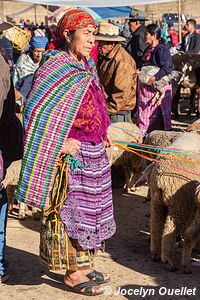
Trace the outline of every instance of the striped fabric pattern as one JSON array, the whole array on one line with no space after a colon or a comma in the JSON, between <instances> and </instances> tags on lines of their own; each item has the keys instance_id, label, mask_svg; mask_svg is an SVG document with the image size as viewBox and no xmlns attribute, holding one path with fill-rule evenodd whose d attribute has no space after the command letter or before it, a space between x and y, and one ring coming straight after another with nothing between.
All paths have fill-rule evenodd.
<instances>
[{"instance_id":1,"label":"striped fabric pattern","mask_svg":"<svg viewBox=\"0 0 200 300\"><path fill-rule=\"evenodd\" d=\"M73 171L69 170L69 185L67 193L67 199L62 206L60 212L60 217L65 227L65 230L70 238L77 240L83 250L93 249L97 250L102 248L102 242L111 237L116 232L116 227L113 215L113 205L112 198L111 177L110 168L105 149L102 143L94 145L88 142L82 142L77 158L84 167L83 169L78 168Z\"/></svg>"},{"instance_id":2,"label":"striped fabric pattern","mask_svg":"<svg viewBox=\"0 0 200 300\"><path fill-rule=\"evenodd\" d=\"M141 134L144 135L149 133L154 130L171 130L171 114L172 92L172 86L169 82L165 88L165 96L162 100L161 105L158 106L152 105L152 99L156 93L154 89L150 86L141 83L139 84L138 95L138 124Z\"/></svg>"},{"instance_id":3,"label":"striped fabric pattern","mask_svg":"<svg viewBox=\"0 0 200 300\"><path fill-rule=\"evenodd\" d=\"M37 70L33 86L28 99L25 105L24 116L25 135L23 160L19 183L16 194L18 201L23 202L36 207L43 208L49 200L49 194L54 176L56 164L61 153L61 150L65 140L67 137L84 96L92 80L97 80L95 67L93 65L93 60L89 59L88 63L90 67L90 71L86 70L84 66L69 56L66 52L54 50L52 51L47 51L43 60L43 65Z\"/></svg>"}]
</instances>

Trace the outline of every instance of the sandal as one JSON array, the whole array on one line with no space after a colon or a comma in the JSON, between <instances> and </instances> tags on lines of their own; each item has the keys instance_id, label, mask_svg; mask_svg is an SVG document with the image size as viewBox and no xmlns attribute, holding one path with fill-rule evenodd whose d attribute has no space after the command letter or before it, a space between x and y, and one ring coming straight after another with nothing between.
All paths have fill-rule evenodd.
<instances>
[{"instance_id":1,"label":"sandal","mask_svg":"<svg viewBox=\"0 0 200 300\"><path fill-rule=\"evenodd\" d=\"M92 271L86 275L90 280L94 281L97 285L109 282L110 280L110 278L109 278L105 280L104 277L103 273L99 272L95 270Z\"/></svg>"},{"instance_id":2,"label":"sandal","mask_svg":"<svg viewBox=\"0 0 200 300\"><path fill-rule=\"evenodd\" d=\"M99 292L95 292L91 289L95 286L97 286L95 282L90 280L91 281L84 282L71 287L71 286L65 284L67 288L70 292L74 292L80 294L88 296L94 296L98 295L103 294L103 290Z\"/></svg>"}]
</instances>

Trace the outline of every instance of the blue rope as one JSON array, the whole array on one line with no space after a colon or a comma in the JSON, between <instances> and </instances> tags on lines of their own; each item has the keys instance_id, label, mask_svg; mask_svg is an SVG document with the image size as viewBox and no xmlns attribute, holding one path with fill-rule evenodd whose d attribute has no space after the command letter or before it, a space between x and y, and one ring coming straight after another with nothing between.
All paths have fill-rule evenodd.
<instances>
[{"instance_id":1,"label":"blue rope","mask_svg":"<svg viewBox=\"0 0 200 300\"><path fill-rule=\"evenodd\" d=\"M130 130L118 127L118 126L113 125L110 127L120 129L123 131L132 133L143 136L144 137L148 136L147 132L146 134L143 134L139 132L137 132Z\"/></svg>"},{"instance_id":2,"label":"blue rope","mask_svg":"<svg viewBox=\"0 0 200 300\"><path fill-rule=\"evenodd\" d=\"M163 148L156 148L158 147L154 148L154 147L150 145L146 145L134 143L125 142L114 140L113 141L114 143L119 144L130 146L141 148L152 149L150 150L159 151L169 152L184 153L191 153L191 151L182 151Z\"/></svg>"},{"instance_id":3,"label":"blue rope","mask_svg":"<svg viewBox=\"0 0 200 300\"><path fill-rule=\"evenodd\" d=\"M73 171L78 168L83 169L84 167L83 165L79 163L78 159L77 159L73 157L69 154L64 157L64 161L69 165L71 170Z\"/></svg>"}]
</instances>

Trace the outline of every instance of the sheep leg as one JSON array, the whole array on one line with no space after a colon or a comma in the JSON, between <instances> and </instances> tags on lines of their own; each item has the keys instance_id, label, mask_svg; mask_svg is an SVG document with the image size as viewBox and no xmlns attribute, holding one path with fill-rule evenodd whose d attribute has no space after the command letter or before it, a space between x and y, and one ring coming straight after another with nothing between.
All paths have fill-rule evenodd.
<instances>
[{"instance_id":1,"label":"sheep leg","mask_svg":"<svg viewBox=\"0 0 200 300\"><path fill-rule=\"evenodd\" d=\"M176 242L177 231L177 227L175 223L175 219L172 216L168 215L166 219L166 222L164 228L162 240L162 251L161 258L162 262L166 264L167 269L170 271L175 271L176 269L173 262L174 258L174 254Z\"/></svg>"},{"instance_id":2,"label":"sheep leg","mask_svg":"<svg viewBox=\"0 0 200 300\"><path fill-rule=\"evenodd\" d=\"M127 165L124 169L125 175L125 184L123 188L128 194L130 192L132 185L131 187L132 180L134 176L132 168L131 168L128 166Z\"/></svg>"},{"instance_id":3,"label":"sheep leg","mask_svg":"<svg viewBox=\"0 0 200 300\"><path fill-rule=\"evenodd\" d=\"M39 221L41 218L41 211L39 211L36 207L32 207L32 214L35 221Z\"/></svg>"},{"instance_id":4,"label":"sheep leg","mask_svg":"<svg viewBox=\"0 0 200 300\"><path fill-rule=\"evenodd\" d=\"M147 202L150 201L151 201L151 191L149 186L148 189L146 200Z\"/></svg>"},{"instance_id":5,"label":"sheep leg","mask_svg":"<svg viewBox=\"0 0 200 300\"><path fill-rule=\"evenodd\" d=\"M181 85L179 85L173 97L172 104L172 111L175 115L176 119L178 117L179 113L179 105L180 97Z\"/></svg>"},{"instance_id":6,"label":"sheep leg","mask_svg":"<svg viewBox=\"0 0 200 300\"><path fill-rule=\"evenodd\" d=\"M25 216L26 204L22 202L20 202L19 205L19 219L25 219Z\"/></svg>"},{"instance_id":7,"label":"sheep leg","mask_svg":"<svg viewBox=\"0 0 200 300\"><path fill-rule=\"evenodd\" d=\"M189 111L188 114L189 115L195 111L195 100L196 92L196 88L192 88L191 90L190 105Z\"/></svg>"},{"instance_id":8,"label":"sheep leg","mask_svg":"<svg viewBox=\"0 0 200 300\"><path fill-rule=\"evenodd\" d=\"M7 186L6 191L7 196L8 200L8 212L12 214L13 210L14 202L13 194L12 196L9 188L9 186Z\"/></svg>"},{"instance_id":9,"label":"sheep leg","mask_svg":"<svg viewBox=\"0 0 200 300\"><path fill-rule=\"evenodd\" d=\"M12 185L8 184L6 188L6 192L8 200L9 205L8 210L9 213L12 213L14 205L15 199L14 195L15 195L16 186L14 185Z\"/></svg>"},{"instance_id":10,"label":"sheep leg","mask_svg":"<svg viewBox=\"0 0 200 300\"><path fill-rule=\"evenodd\" d=\"M124 186L124 190L129 193L131 189L131 183L133 176L133 172L132 174L129 172L125 172L126 181Z\"/></svg>"},{"instance_id":11,"label":"sheep leg","mask_svg":"<svg viewBox=\"0 0 200 300\"><path fill-rule=\"evenodd\" d=\"M8 213L11 214L13 213L14 199L9 199L8 204L9 202L8 207Z\"/></svg>"},{"instance_id":12,"label":"sheep leg","mask_svg":"<svg viewBox=\"0 0 200 300\"><path fill-rule=\"evenodd\" d=\"M135 183L137 182L140 177L142 172L141 167L141 159L136 157L134 159L130 161L130 162L126 167L125 174L126 182L125 186L128 193L134 192L137 190L139 190L139 187L135 187Z\"/></svg>"},{"instance_id":13,"label":"sheep leg","mask_svg":"<svg viewBox=\"0 0 200 300\"><path fill-rule=\"evenodd\" d=\"M128 185L128 192L132 193L130 192L135 192L139 190L140 188L141 187L136 187L135 184L138 180L140 177L137 175L139 175L138 172L136 172L138 173L133 175L131 180L130 181Z\"/></svg>"},{"instance_id":14,"label":"sheep leg","mask_svg":"<svg viewBox=\"0 0 200 300\"><path fill-rule=\"evenodd\" d=\"M156 261L160 260L161 254L161 242L164 225L166 217L166 208L162 202L160 202L161 192L159 191L152 193L152 190L151 192L151 197L153 200L151 203L151 219L150 223L151 239L151 252L152 258L155 262Z\"/></svg>"},{"instance_id":15,"label":"sheep leg","mask_svg":"<svg viewBox=\"0 0 200 300\"><path fill-rule=\"evenodd\" d=\"M200 237L200 211L197 211L196 215L193 221L190 225L185 232L184 237L183 249L182 254L182 259L181 263L182 269L185 274L191 273L191 266L190 261L192 250L199 239Z\"/></svg>"}]
</instances>

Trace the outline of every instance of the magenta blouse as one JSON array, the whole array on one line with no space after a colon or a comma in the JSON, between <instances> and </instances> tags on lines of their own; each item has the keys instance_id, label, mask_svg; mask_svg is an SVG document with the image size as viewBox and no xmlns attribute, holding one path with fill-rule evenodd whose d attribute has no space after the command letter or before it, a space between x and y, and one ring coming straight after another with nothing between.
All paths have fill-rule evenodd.
<instances>
[{"instance_id":1,"label":"magenta blouse","mask_svg":"<svg viewBox=\"0 0 200 300\"><path fill-rule=\"evenodd\" d=\"M75 119L74 123L68 136L68 138L72 138L76 139L80 141L88 142L92 142L98 145L102 140L106 139L107 127L109 126L110 122L109 118L106 111L106 102L105 97L101 88L97 86L95 82L92 82L86 94L83 99L79 110Z\"/></svg>"}]
</instances>

